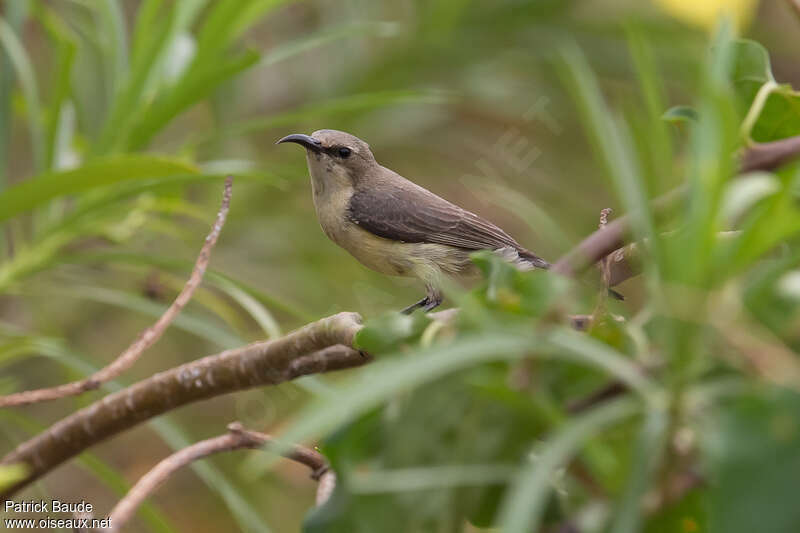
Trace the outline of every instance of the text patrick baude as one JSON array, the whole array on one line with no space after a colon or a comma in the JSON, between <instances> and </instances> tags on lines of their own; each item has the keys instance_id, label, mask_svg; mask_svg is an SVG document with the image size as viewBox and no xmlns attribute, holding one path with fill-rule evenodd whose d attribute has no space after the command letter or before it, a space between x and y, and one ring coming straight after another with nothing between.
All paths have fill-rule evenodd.
<instances>
[{"instance_id":1,"label":"text patrick baude","mask_svg":"<svg viewBox=\"0 0 800 533\"><path fill-rule=\"evenodd\" d=\"M18 513L35 513L40 516L34 518L3 518L2 523L6 530L21 529L60 529L75 530L108 529L112 526L110 517L100 518L92 518L93 505L83 500L76 502L69 502L53 499L51 500L27 500L15 501L7 500L4 504L4 511ZM73 517L65 518L56 518L49 515L51 513L72 513ZM47 513L43 518L41 514L43 513Z\"/></svg>"},{"instance_id":2,"label":"text patrick baude","mask_svg":"<svg viewBox=\"0 0 800 533\"><path fill-rule=\"evenodd\" d=\"M5 512L28 513L91 513L93 510L93 505L83 500L76 502L69 502L54 499L50 500L29 500L15 501L9 500L5 501L4 508Z\"/></svg>"}]
</instances>

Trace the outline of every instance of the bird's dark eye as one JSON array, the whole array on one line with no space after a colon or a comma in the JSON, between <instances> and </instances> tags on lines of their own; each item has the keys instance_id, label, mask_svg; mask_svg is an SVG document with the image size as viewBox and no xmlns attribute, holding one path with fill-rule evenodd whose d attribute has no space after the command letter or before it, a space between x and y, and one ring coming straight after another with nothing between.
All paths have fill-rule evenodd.
<instances>
[{"instance_id":1,"label":"bird's dark eye","mask_svg":"<svg viewBox=\"0 0 800 533\"><path fill-rule=\"evenodd\" d=\"M352 154L351 149L350 149L346 147L342 147L338 149L338 155L343 159L347 158Z\"/></svg>"}]
</instances>

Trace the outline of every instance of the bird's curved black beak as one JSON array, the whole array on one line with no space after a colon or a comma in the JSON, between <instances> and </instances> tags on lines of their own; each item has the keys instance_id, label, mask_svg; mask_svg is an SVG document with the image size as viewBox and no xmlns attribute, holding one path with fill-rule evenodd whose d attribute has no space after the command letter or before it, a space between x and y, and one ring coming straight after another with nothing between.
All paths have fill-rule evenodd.
<instances>
[{"instance_id":1,"label":"bird's curved black beak","mask_svg":"<svg viewBox=\"0 0 800 533\"><path fill-rule=\"evenodd\" d=\"M298 144L306 148L315 152L321 151L322 147L321 142L308 135L302 134L290 134L278 140L276 144L289 142Z\"/></svg>"}]
</instances>

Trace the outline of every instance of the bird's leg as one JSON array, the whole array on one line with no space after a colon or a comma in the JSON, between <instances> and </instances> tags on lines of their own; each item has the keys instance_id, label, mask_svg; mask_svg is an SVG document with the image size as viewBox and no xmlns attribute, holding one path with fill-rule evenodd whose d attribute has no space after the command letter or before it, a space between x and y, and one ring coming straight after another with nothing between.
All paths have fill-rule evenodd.
<instances>
[{"instance_id":1,"label":"bird's leg","mask_svg":"<svg viewBox=\"0 0 800 533\"><path fill-rule=\"evenodd\" d=\"M410 314L421 307L426 312L427 312L437 307L442 303L443 297L441 292L437 289L431 286L427 286L427 294L424 298L400 311L403 314Z\"/></svg>"}]
</instances>

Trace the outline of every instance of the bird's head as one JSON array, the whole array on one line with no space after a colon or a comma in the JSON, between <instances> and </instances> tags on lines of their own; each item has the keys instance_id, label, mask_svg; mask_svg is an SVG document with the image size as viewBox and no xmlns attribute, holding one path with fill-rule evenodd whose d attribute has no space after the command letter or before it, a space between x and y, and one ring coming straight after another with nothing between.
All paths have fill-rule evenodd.
<instances>
[{"instance_id":1,"label":"bird's head","mask_svg":"<svg viewBox=\"0 0 800 533\"><path fill-rule=\"evenodd\" d=\"M377 164L368 144L360 139L348 133L340 131L327 129L316 131L310 135L300 134L287 135L276 142L276 144L289 142L299 144L306 149L307 159L310 172L314 181L323 184L339 183L343 184L353 184L368 173Z\"/></svg>"}]
</instances>

